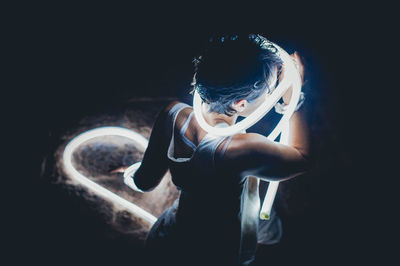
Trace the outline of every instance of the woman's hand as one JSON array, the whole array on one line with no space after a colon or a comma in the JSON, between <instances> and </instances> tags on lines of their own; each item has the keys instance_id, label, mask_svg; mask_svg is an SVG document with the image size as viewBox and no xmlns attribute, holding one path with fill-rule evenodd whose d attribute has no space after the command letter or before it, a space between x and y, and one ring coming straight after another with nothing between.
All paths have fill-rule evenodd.
<instances>
[{"instance_id":1,"label":"woman's hand","mask_svg":"<svg viewBox=\"0 0 400 266\"><path fill-rule=\"evenodd\" d=\"M110 171L110 173L124 173L128 167L129 166L122 166L115 169Z\"/></svg>"},{"instance_id":2,"label":"woman's hand","mask_svg":"<svg viewBox=\"0 0 400 266\"><path fill-rule=\"evenodd\" d=\"M301 85L303 85L304 81L304 66L301 58L297 51L290 55L291 59L292 58L299 73L301 78ZM283 100L285 104L289 104L291 98L292 92L292 87L290 87L285 93L282 97ZM284 74L283 72L279 80L280 82L283 78Z\"/></svg>"}]
</instances>

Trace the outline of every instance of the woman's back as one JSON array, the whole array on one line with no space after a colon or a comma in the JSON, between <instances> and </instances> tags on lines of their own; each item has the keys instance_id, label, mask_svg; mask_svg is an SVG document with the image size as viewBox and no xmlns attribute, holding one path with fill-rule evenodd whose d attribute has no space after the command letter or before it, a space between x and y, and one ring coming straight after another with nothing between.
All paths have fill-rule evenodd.
<instances>
[{"instance_id":1,"label":"woman's back","mask_svg":"<svg viewBox=\"0 0 400 266\"><path fill-rule=\"evenodd\" d=\"M167 130L171 130L171 138L168 150L169 167L174 184L180 189L179 203L174 204L163 216L149 234L148 241L148 246L162 235L165 239L170 237L170 247L174 246L179 243L186 243L179 249L186 249L185 253L194 256L203 254L202 258L207 260L212 257L219 260L223 260L230 265L239 264L239 260L247 260L245 253L252 256L254 251L245 250L251 247L242 245L242 249L247 252L240 251L243 232L243 220L254 220L254 214L249 213L249 209L241 210L241 206L248 197L244 197L243 190L248 182L233 176L225 169L218 168L215 162L222 157L232 137L216 137L196 130L196 122L188 105L181 103L177 103L169 111L169 120L167 124ZM256 224L252 223L254 228L249 228L249 222L247 222L247 234L253 234L256 239ZM227 126L222 123L216 126Z\"/></svg>"},{"instance_id":2,"label":"woman's back","mask_svg":"<svg viewBox=\"0 0 400 266\"><path fill-rule=\"evenodd\" d=\"M289 118L288 140L287 145L268 140L265 136L253 133L238 133L231 137L216 137L209 134L202 129L192 115L190 106L175 101L162 110L154 125L147 148L140 166L134 174L134 182L139 189L147 191L156 187L166 172L170 170L173 182L181 189L180 199L160 217L150 232L147 243L155 252L150 254L157 257L156 249L171 258L170 262L182 261L184 265L192 265L202 259L202 265L246 265L253 255L257 241L257 229L259 205L258 186L258 179L282 181L293 177L307 170L308 166L308 135L303 111L296 112ZM204 54L194 60L195 71L192 84L197 101L196 116L202 116L210 126L233 126L239 117L247 117L264 106L265 101L271 96L278 81L285 77L286 69L276 47L262 36L252 34L243 37L233 36L211 41ZM290 102L292 92L289 87L282 97L281 113ZM295 62L300 75L303 79L303 68L298 55L293 53L292 58ZM178 257L183 253L189 257L192 261L182 260ZM220 259L218 264L209 259L214 256ZM295 109L300 109L301 103Z\"/></svg>"}]
</instances>

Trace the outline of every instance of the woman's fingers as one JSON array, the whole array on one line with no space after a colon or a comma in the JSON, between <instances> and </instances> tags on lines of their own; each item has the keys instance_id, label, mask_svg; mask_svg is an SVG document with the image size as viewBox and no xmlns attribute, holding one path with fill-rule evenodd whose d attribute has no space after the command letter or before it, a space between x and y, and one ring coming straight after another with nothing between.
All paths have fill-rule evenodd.
<instances>
[{"instance_id":1,"label":"woman's fingers","mask_svg":"<svg viewBox=\"0 0 400 266\"><path fill-rule=\"evenodd\" d=\"M124 173L126 169L126 167L124 166L122 167L120 167L110 171L110 173Z\"/></svg>"},{"instance_id":2,"label":"woman's fingers","mask_svg":"<svg viewBox=\"0 0 400 266\"><path fill-rule=\"evenodd\" d=\"M302 82L303 84L304 78L304 66L303 61L301 57L297 51L295 51L291 56L294 62L297 69L298 70L301 77Z\"/></svg>"}]
</instances>

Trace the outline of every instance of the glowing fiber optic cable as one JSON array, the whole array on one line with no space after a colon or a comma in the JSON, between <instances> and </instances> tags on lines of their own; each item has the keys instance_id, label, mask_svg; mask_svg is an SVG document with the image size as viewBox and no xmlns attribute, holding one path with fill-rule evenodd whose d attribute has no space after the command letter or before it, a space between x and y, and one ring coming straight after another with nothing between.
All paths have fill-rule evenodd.
<instances>
[{"instance_id":1,"label":"glowing fiber optic cable","mask_svg":"<svg viewBox=\"0 0 400 266\"><path fill-rule=\"evenodd\" d=\"M271 95L267 95L263 103L250 115L241 121L228 127L220 128L213 127L208 124L203 117L201 107L202 101L197 91L195 90L193 101L193 108L196 119L201 127L210 134L220 136L227 136L236 134L242 132L256 123L266 114L270 111L273 107L290 87L292 85L292 94L290 102L287 107L285 112L280 120L272 132L266 137L273 142L277 138L279 134L282 134L280 141L282 143L287 143L287 139L289 120L295 109L299 100L301 91L301 77L292 59L288 53L276 44L271 42L277 49L279 55L283 62L284 76L283 80L279 83L277 88L273 91ZM279 183L278 181L270 182L260 213L260 219L269 219L270 213Z\"/></svg>"},{"instance_id":2,"label":"glowing fiber optic cable","mask_svg":"<svg viewBox=\"0 0 400 266\"><path fill-rule=\"evenodd\" d=\"M126 169L123 175L124 179L124 183L132 189L136 191L144 193L143 192L145 191L143 191L137 187L133 180L133 176L136 171L137 171L141 164L141 162L137 162Z\"/></svg>"},{"instance_id":3,"label":"glowing fiber optic cable","mask_svg":"<svg viewBox=\"0 0 400 266\"><path fill-rule=\"evenodd\" d=\"M139 144L143 149L147 149L148 141L143 136L129 129L118 127L100 127L85 132L72 139L66 146L63 153L63 162L65 170L69 176L92 191L126 208L135 214L152 224L154 224L157 218L133 203L128 201L125 199L106 189L83 175L75 169L72 163L72 154L81 144L91 139L102 136L120 136L128 138Z\"/></svg>"},{"instance_id":4,"label":"glowing fiber optic cable","mask_svg":"<svg viewBox=\"0 0 400 266\"><path fill-rule=\"evenodd\" d=\"M270 181L266 195L265 195L263 204L261 208L260 214L260 218L264 220L270 219L270 215L272 207L276 194L279 185L279 181ZM283 129L281 134L280 143L286 144L288 143L289 131L289 124L290 123L286 122Z\"/></svg>"}]
</instances>

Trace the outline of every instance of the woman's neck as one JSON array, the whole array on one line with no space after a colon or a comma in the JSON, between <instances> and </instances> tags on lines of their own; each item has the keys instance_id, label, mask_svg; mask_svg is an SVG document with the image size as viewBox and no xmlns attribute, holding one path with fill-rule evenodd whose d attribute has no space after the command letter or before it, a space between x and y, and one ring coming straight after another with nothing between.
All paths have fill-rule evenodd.
<instances>
[{"instance_id":1,"label":"woman's neck","mask_svg":"<svg viewBox=\"0 0 400 266\"><path fill-rule=\"evenodd\" d=\"M238 117L237 113L231 116L228 116L224 114L221 114L213 112L209 112L206 104L202 104L202 113L204 118L209 125L214 126L220 123L226 123L229 125L233 125L236 121Z\"/></svg>"}]
</instances>

